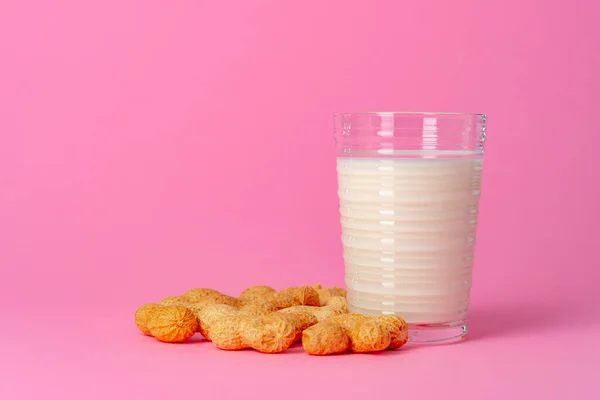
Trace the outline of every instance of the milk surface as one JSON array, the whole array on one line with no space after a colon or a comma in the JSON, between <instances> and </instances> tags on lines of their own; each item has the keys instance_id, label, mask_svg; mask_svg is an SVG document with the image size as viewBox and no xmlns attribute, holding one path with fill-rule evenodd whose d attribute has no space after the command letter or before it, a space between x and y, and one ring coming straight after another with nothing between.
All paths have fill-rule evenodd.
<instances>
[{"instance_id":1,"label":"milk surface","mask_svg":"<svg viewBox=\"0 0 600 400\"><path fill-rule=\"evenodd\" d=\"M469 304L482 163L482 158L351 158L339 157L337 161L342 237L349 304L351 311L374 315L392 313L399 315L411 324L434 324L458 322L465 319Z\"/></svg>"}]
</instances>

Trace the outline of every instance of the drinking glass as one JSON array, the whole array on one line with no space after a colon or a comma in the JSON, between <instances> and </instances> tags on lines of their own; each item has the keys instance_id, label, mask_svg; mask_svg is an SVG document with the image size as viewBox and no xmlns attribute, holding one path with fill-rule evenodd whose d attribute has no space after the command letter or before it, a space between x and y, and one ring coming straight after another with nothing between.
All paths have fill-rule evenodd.
<instances>
[{"instance_id":1,"label":"drinking glass","mask_svg":"<svg viewBox=\"0 0 600 400\"><path fill-rule=\"evenodd\" d=\"M456 342L466 337L478 214L487 116L480 114L417 112L358 112L335 114L334 125L337 160L338 192L347 295L350 311L371 315L393 314L402 317L409 325L409 342L422 344Z\"/></svg>"}]
</instances>

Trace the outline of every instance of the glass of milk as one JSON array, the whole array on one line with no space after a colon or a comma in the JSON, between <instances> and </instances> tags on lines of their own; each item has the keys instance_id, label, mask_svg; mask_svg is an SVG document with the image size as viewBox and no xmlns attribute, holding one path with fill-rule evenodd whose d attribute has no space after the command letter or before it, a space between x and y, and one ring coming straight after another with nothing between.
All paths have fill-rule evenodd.
<instances>
[{"instance_id":1,"label":"glass of milk","mask_svg":"<svg viewBox=\"0 0 600 400\"><path fill-rule=\"evenodd\" d=\"M337 156L338 191L346 285L350 311L372 315L394 314L404 318L409 325L409 341L413 343L447 343L461 340L466 336L479 201L486 126L486 116L482 114L410 112L360 112L336 114L334 118Z\"/></svg>"}]
</instances>

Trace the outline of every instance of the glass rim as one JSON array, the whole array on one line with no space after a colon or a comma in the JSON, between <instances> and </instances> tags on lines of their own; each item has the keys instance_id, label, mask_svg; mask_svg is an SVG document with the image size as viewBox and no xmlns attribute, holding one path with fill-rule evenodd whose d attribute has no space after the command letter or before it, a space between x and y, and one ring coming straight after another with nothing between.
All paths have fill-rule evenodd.
<instances>
[{"instance_id":1,"label":"glass rim","mask_svg":"<svg viewBox=\"0 0 600 400\"><path fill-rule=\"evenodd\" d=\"M445 117L443 116L454 117L458 116L469 117L478 117L486 119L487 115L483 113L452 112L438 112L430 111L432 112L420 111L359 111L355 112L343 112L333 113L334 117L349 117L354 115L358 115L369 116L367 115L380 116L382 115L391 116L438 116Z\"/></svg>"}]
</instances>

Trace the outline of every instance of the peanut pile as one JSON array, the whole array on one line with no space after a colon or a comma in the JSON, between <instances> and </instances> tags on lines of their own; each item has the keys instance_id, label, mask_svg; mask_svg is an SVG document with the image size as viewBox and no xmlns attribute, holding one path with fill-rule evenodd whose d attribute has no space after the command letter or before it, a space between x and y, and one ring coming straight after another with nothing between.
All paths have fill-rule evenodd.
<instances>
[{"instance_id":1,"label":"peanut pile","mask_svg":"<svg viewBox=\"0 0 600 400\"><path fill-rule=\"evenodd\" d=\"M300 341L305 352L311 355L327 355L343 353L349 351L357 353L375 352L402 347L409 340L406 322L401 317L390 315L370 316L348 312L346 290L336 287L323 288L319 285L287 288L279 291L267 286L255 286L247 288L236 298L213 289L203 288L192 289L178 296L169 296L156 303L143 304L135 313L135 324L141 332L162 342L175 343L186 341L198 332L220 349L227 350L253 349L262 353L281 353Z\"/></svg>"}]
</instances>

